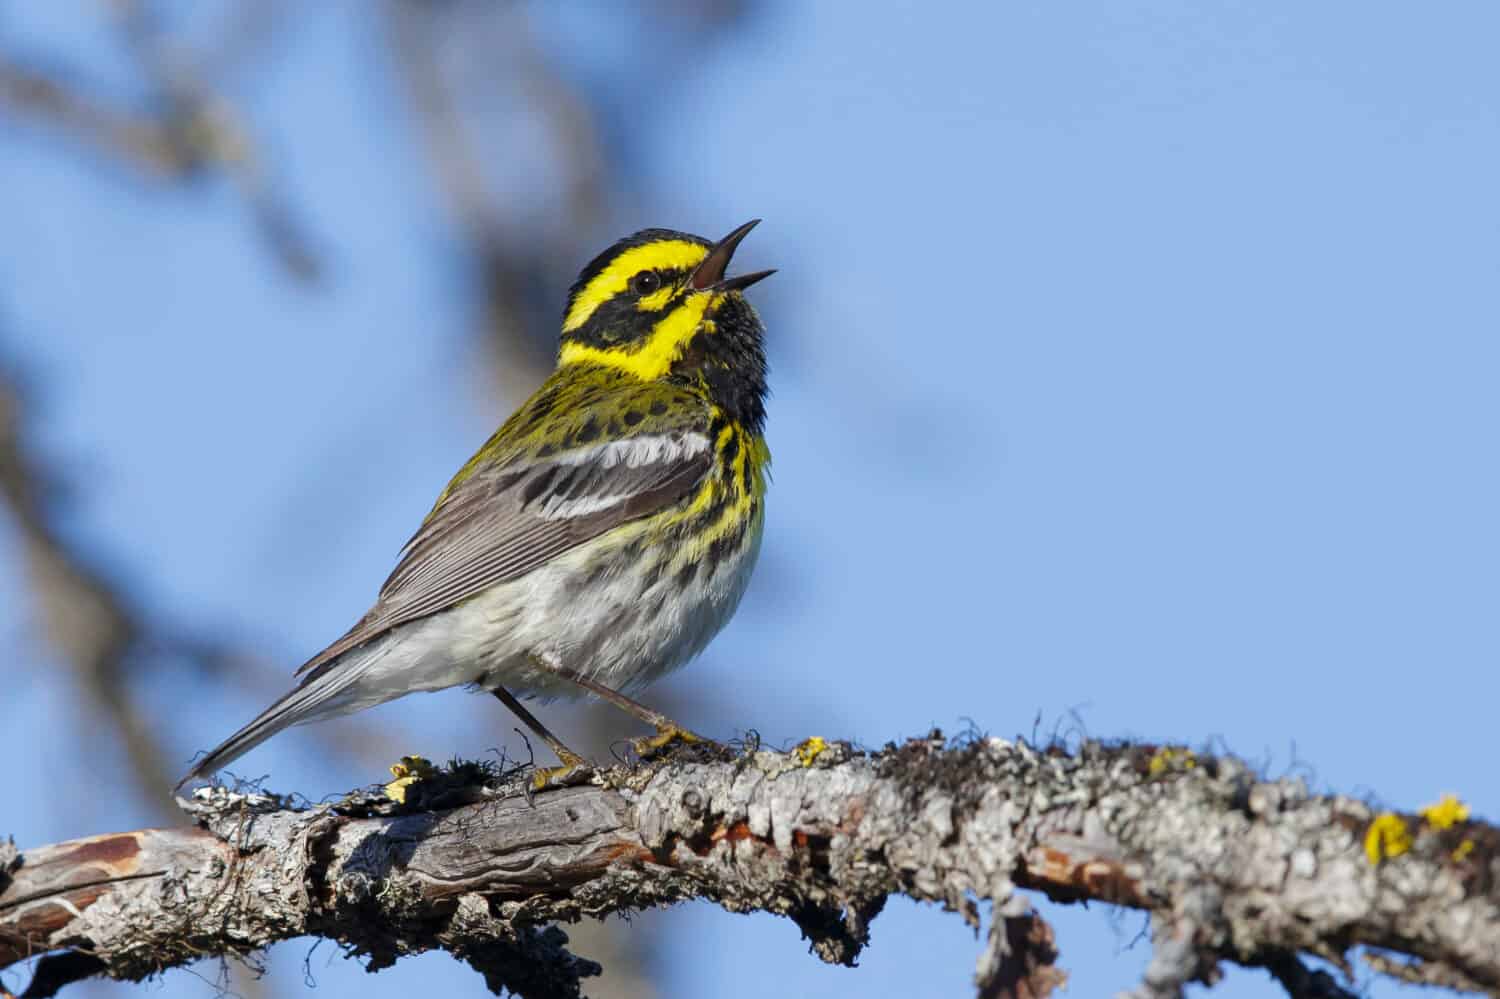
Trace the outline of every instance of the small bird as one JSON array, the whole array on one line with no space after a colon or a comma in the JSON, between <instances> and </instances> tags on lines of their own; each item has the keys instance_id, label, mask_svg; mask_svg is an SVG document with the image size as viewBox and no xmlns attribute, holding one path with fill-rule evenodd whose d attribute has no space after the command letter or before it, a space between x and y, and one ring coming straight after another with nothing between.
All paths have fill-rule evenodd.
<instances>
[{"instance_id":1,"label":"small bird","mask_svg":"<svg viewBox=\"0 0 1500 999\"><path fill-rule=\"evenodd\" d=\"M640 231L615 243L586 266L568 293L557 369L453 477L403 552L372 607L347 633L301 666L295 687L195 764L178 786L216 771L288 726L347 714L414 692L468 685L491 692L557 754L563 765L536 772L539 788L588 768L518 700L597 695L653 726L657 735L636 741L642 756L694 734L627 696L694 658L731 617L747 586L761 544L769 453L763 434L767 388L763 325L742 292L774 271L724 277L732 254L759 220L752 220L716 243L663 228Z\"/></svg>"}]
</instances>

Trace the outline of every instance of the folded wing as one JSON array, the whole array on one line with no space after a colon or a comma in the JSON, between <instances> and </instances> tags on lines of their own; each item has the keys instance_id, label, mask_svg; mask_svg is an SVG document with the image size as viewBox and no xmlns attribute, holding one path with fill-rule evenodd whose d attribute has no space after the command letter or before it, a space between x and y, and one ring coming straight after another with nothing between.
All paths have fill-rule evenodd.
<instances>
[{"instance_id":1,"label":"folded wing","mask_svg":"<svg viewBox=\"0 0 1500 999\"><path fill-rule=\"evenodd\" d=\"M478 471L453 487L408 544L372 609L350 632L299 668L311 677L337 657L395 627L451 607L499 583L517 579L559 555L626 522L658 512L695 494L712 466L713 452L705 411L702 425L646 429L627 437L563 451L545 460L519 460Z\"/></svg>"}]
</instances>

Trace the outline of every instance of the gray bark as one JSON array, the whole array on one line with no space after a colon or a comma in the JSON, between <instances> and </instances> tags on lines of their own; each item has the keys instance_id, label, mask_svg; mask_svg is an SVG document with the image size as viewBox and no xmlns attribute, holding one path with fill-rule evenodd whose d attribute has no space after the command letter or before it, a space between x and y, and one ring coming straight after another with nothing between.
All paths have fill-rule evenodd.
<instances>
[{"instance_id":1,"label":"gray bark","mask_svg":"<svg viewBox=\"0 0 1500 999\"><path fill-rule=\"evenodd\" d=\"M27 996L40 996L88 974L135 980L210 955L242 954L303 934L335 939L379 969L405 954L441 948L479 969L492 990L541 997L580 995L596 967L569 954L554 923L694 899L792 917L823 960L850 963L866 941L869 922L893 892L942 904L978 927L980 901L992 901L994 918L975 973L980 996L1043 996L1064 979L1050 928L1029 910L1020 888L1063 901L1097 900L1151 913L1154 956L1136 996L1179 996L1188 981L1214 982L1221 961L1266 968L1293 996L1348 995L1330 976L1304 967L1301 955L1318 955L1345 967L1350 949L1362 946L1376 973L1500 995L1500 831L1481 822L1396 817L1411 839L1372 859L1366 841L1375 813L1358 799L1311 794L1298 779L1263 780L1239 761L1142 746L1088 744L1072 752L988 738L947 745L936 734L868 755L837 744L815 753L751 751L732 759L670 760L605 771L588 784L524 795L524 773L496 776L470 764L419 784L403 806L371 793L300 810L281 797L208 788L186 804L197 825L106 835L18 852L0 845L0 969L45 952Z\"/></svg>"}]
</instances>

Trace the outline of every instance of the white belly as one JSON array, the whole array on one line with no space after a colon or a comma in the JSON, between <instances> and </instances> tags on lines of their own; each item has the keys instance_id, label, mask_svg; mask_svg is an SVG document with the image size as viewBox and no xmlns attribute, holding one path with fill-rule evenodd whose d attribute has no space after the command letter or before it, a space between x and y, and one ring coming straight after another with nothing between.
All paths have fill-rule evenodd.
<instances>
[{"instance_id":1,"label":"white belly","mask_svg":"<svg viewBox=\"0 0 1500 999\"><path fill-rule=\"evenodd\" d=\"M503 686L518 695L544 698L579 697L581 689L537 666L538 659L576 670L611 688L626 691L644 686L695 658L731 617L744 593L759 552L764 518L758 516L739 552L725 556L711 571L704 565L686 582L667 572L653 581L622 565L612 544L598 540L577 547L522 578L495 586L463 604L400 627L365 648L350 651L338 668L360 671L360 678L315 713L317 718L359 710L414 691L430 691L472 683L488 688Z\"/></svg>"}]
</instances>

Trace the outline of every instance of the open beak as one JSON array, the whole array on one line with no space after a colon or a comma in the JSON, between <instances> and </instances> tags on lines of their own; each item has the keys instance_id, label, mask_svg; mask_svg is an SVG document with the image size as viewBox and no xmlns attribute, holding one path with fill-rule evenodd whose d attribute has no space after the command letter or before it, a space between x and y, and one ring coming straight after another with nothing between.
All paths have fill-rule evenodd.
<instances>
[{"instance_id":1,"label":"open beak","mask_svg":"<svg viewBox=\"0 0 1500 999\"><path fill-rule=\"evenodd\" d=\"M696 291L740 291L773 274L775 270L768 270L727 278L723 275L739 243L761 220L753 219L737 228L713 246L709 253L693 272L689 284Z\"/></svg>"}]
</instances>

